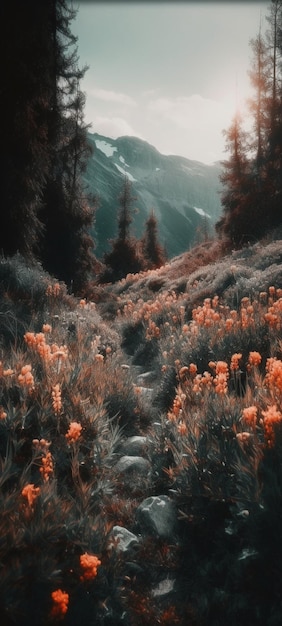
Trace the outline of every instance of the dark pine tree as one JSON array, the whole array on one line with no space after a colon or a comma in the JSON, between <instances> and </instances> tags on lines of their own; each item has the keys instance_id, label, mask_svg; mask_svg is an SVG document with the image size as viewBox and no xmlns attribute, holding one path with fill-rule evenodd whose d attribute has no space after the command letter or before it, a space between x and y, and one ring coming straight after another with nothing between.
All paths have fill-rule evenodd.
<instances>
[{"instance_id":1,"label":"dark pine tree","mask_svg":"<svg viewBox=\"0 0 282 626\"><path fill-rule=\"evenodd\" d=\"M242 121L239 113L237 113L234 118L229 130L225 131L226 137L226 148L230 154L229 160L223 161L224 171L220 178L224 188L221 199L224 211L221 219L217 222L216 227L217 232L233 246L237 247L248 241L252 236L252 217L249 211L245 211L249 201L250 202L252 178L250 174L249 162L247 156L246 135L242 129Z\"/></svg>"},{"instance_id":2,"label":"dark pine tree","mask_svg":"<svg viewBox=\"0 0 282 626\"><path fill-rule=\"evenodd\" d=\"M147 220L145 226L145 233L143 238L141 242L142 250L145 262L146 269L155 269L161 267L164 263L166 259L164 248L160 244L158 240L158 227L157 220L153 211L152 211Z\"/></svg>"},{"instance_id":3,"label":"dark pine tree","mask_svg":"<svg viewBox=\"0 0 282 626\"><path fill-rule=\"evenodd\" d=\"M0 172L1 201L0 218L0 252L5 255L12 255L18 251L30 258L32 254L42 227L38 215L42 197L42 191L48 171L48 140L47 117L49 105L49 79L46 69L45 61L48 56L49 40L47 25L48 19L48 5L47 1L29 0L15 0L11 3L2 2L0 11L2 28L1 41L1 109L0 138L2 157Z\"/></svg>"},{"instance_id":4,"label":"dark pine tree","mask_svg":"<svg viewBox=\"0 0 282 626\"><path fill-rule=\"evenodd\" d=\"M90 204L82 184L82 176L91 150L87 142L87 128L83 120L84 96L79 88L79 82L87 68L79 69L76 44L77 38L71 33L70 24L76 13L66 0L49 0L50 9L49 18L51 36L48 61L50 73L50 105L48 125L49 155L49 168L44 190L42 208L40 212L40 218L44 225L44 231L41 243L40 254L44 267L52 274L63 281L76 292L81 290L93 268L94 257L92 253L93 243L89 233L94 216L94 205Z\"/></svg>"},{"instance_id":5,"label":"dark pine tree","mask_svg":"<svg viewBox=\"0 0 282 626\"><path fill-rule=\"evenodd\" d=\"M114 282L123 278L130 273L137 273L144 269L144 261L138 250L138 242L130 233L130 225L132 221L132 205L134 198L132 195L132 187L129 179L125 177L123 188L119 198L118 231L118 235L111 243L111 248L110 252L105 254L104 261L106 268L105 272L100 277L101 282Z\"/></svg>"}]
</instances>

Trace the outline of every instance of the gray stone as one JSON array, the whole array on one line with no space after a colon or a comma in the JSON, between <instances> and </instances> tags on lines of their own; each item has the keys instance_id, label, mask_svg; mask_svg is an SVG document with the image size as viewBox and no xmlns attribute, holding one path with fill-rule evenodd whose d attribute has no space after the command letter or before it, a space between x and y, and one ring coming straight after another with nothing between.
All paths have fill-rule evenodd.
<instances>
[{"instance_id":1,"label":"gray stone","mask_svg":"<svg viewBox=\"0 0 282 626\"><path fill-rule=\"evenodd\" d=\"M154 534L163 539L171 538L177 531L177 515L175 506L168 496L164 495L159 496L152 496L145 499L139 506L136 511L136 520L142 531L150 534Z\"/></svg>"},{"instance_id":2,"label":"gray stone","mask_svg":"<svg viewBox=\"0 0 282 626\"><path fill-rule=\"evenodd\" d=\"M156 378L156 372L152 371L148 371L143 373L142 373L137 376L137 381L136 379L137 385L143 386L142 385L153 382Z\"/></svg>"},{"instance_id":3,"label":"gray stone","mask_svg":"<svg viewBox=\"0 0 282 626\"><path fill-rule=\"evenodd\" d=\"M132 456L136 456L134 455L140 456L147 451L148 445L148 439L144 436L133 436L126 439L121 445L118 451L125 455Z\"/></svg>"},{"instance_id":4,"label":"gray stone","mask_svg":"<svg viewBox=\"0 0 282 626\"><path fill-rule=\"evenodd\" d=\"M140 456L136 456L124 455L119 460L115 466L116 472L122 474L128 474L137 473L140 475L147 475L151 469L151 465L149 461Z\"/></svg>"},{"instance_id":5,"label":"gray stone","mask_svg":"<svg viewBox=\"0 0 282 626\"><path fill-rule=\"evenodd\" d=\"M109 536L109 548L115 548L117 552L127 553L133 546L137 544L139 540L135 534L131 532L127 529L123 527L117 525L113 527Z\"/></svg>"},{"instance_id":6,"label":"gray stone","mask_svg":"<svg viewBox=\"0 0 282 626\"><path fill-rule=\"evenodd\" d=\"M167 578L161 581L156 585L153 587L151 592L152 596L161 598L169 594L174 591L174 589L175 579Z\"/></svg>"}]
</instances>

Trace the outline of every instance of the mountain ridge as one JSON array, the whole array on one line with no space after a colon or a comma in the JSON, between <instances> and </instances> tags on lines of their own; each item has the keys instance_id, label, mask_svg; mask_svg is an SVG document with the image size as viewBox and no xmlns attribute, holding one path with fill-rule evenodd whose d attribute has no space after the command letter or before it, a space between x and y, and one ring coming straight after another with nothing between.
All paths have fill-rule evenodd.
<instances>
[{"instance_id":1,"label":"mountain ridge","mask_svg":"<svg viewBox=\"0 0 282 626\"><path fill-rule=\"evenodd\" d=\"M95 133L88 133L88 140L93 149L93 154L88 162L84 180L90 192L98 196L99 202L93 234L96 244L96 255L101 258L109 248L109 240L116 236L117 226L118 198L122 190L125 175L132 183L132 194L135 199L133 209L132 234L138 238L143 235L145 222L152 209L157 217L160 243L165 246L169 259L188 249L201 237L198 231L213 232L214 225L221 213L219 176L222 168L218 165L208 165L177 155L163 155L153 146L142 139L127 135L114 139Z\"/></svg>"}]
</instances>

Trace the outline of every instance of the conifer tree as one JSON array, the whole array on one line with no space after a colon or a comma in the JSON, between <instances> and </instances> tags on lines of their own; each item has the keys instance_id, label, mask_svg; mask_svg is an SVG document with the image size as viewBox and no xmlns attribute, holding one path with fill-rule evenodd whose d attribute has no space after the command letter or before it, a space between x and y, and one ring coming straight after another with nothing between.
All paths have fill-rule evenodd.
<instances>
[{"instance_id":1,"label":"conifer tree","mask_svg":"<svg viewBox=\"0 0 282 626\"><path fill-rule=\"evenodd\" d=\"M11 255L18 251L32 259L35 254L43 263L45 268L68 284L74 283L77 289L82 280L81 266L89 272L92 266L91 248L93 243L88 235L94 212L89 206L82 184L82 175L89 153L86 130L83 120L84 95L79 91L79 82L87 68L78 69L76 39L71 33L70 24L75 14L67 0L14 0L14 3L1 3L2 31L2 73L0 138L2 152L5 156L1 170L0 250L5 255Z\"/></svg>"},{"instance_id":2,"label":"conifer tree","mask_svg":"<svg viewBox=\"0 0 282 626\"><path fill-rule=\"evenodd\" d=\"M137 273L144 268L144 261L138 250L137 240L130 235L130 225L132 221L132 205L134 198L132 195L132 186L128 178L129 177L125 177L122 191L119 197L118 228L118 235L111 243L112 248L109 253L105 253L104 262L106 266L106 270L100 277L101 282L114 282L123 278L129 273Z\"/></svg>"},{"instance_id":3,"label":"conifer tree","mask_svg":"<svg viewBox=\"0 0 282 626\"><path fill-rule=\"evenodd\" d=\"M224 132L226 136L226 148L230 153L229 160L223 161L224 171L220 178L224 188L221 199L224 211L223 216L216 225L216 229L219 234L227 238L232 245L236 246L241 244L249 238L250 234L250 226L246 229L246 215L245 208L249 199L250 189L250 183L249 166L246 151L246 135L242 128L242 121L241 116L237 110L229 130Z\"/></svg>"},{"instance_id":4,"label":"conifer tree","mask_svg":"<svg viewBox=\"0 0 282 626\"><path fill-rule=\"evenodd\" d=\"M269 95L268 110L269 120L268 139L267 162L267 178L269 195L268 212L271 223L274 227L282 221L281 200L282 202L282 0L272 0L269 9L269 14L267 18L269 24L269 28L266 33L266 44L268 49L269 67L268 65L269 79Z\"/></svg>"},{"instance_id":5,"label":"conifer tree","mask_svg":"<svg viewBox=\"0 0 282 626\"><path fill-rule=\"evenodd\" d=\"M141 243L146 268L151 269L159 268L164 264L165 260L165 252L158 240L157 225L157 220L155 216L154 211L152 211L149 216L146 222L145 227L145 233Z\"/></svg>"},{"instance_id":6,"label":"conifer tree","mask_svg":"<svg viewBox=\"0 0 282 626\"><path fill-rule=\"evenodd\" d=\"M49 58L51 82L51 103L48 130L48 135L50 150L49 169L43 196L43 207L40 213L40 218L44 225L44 232L41 244L41 257L45 268L75 290L79 290L91 272L94 258L92 254L93 242L89 234L89 230L94 216L94 208L90 207L82 185L82 177L90 152L90 148L87 142L87 127L84 123L83 114L85 99L79 88L79 82L87 68L79 69L76 44L77 38L71 33L70 24L76 13L65 0L51 0L50 23L52 33Z\"/></svg>"},{"instance_id":7,"label":"conifer tree","mask_svg":"<svg viewBox=\"0 0 282 626\"><path fill-rule=\"evenodd\" d=\"M18 251L31 258L42 227L38 215L44 185L48 169L48 150L47 115L49 103L49 81L46 75L45 62L48 55L49 41L46 26L48 19L48 8L46 0L41 3L35 0L16 0L11 3L1 2L0 14L2 27L1 40L1 106L0 139L2 158L0 173L1 202L0 217L0 252L5 255L12 255Z\"/></svg>"},{"instance_id":8,"label":"conifer tree","mask_svg":"<svg viewBox=\"0 0 282 626\"><path fill-rule=\"evenodd\" d=\"M270 229L282 223L282 212L281 208L282 196L282 0L271 0L268 19L269 28L264 37L260 30L256 39L251 42L253 54L253 63L250 77L255 92L250 104L250 110L253 117L253 128L251 133L245 134L244 147L242 151L242 132L238 133L238 124L233 123L227 134L227 147L231 152L229 161L224 162L224 171L221 179L224 186L222 197L224 212L222 217L216 226L217 231L233 244L237 246L261 237Z\"/></svg>"}]
</instances>

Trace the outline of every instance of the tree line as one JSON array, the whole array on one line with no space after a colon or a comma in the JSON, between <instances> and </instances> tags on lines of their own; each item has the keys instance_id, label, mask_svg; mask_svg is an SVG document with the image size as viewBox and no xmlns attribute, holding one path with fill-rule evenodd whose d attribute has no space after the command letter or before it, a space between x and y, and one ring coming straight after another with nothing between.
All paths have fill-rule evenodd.
<instances>
[{"instance_id":1,"label":"tree line","mask_svg":"<svg viewBox=\"0 0 282 626\"><path fill-rule=\"evenodd\" d=\"M0 170L1 205L0 216L0 252L5 256L11 256L18 252L28 259L38 259L49 273L64 281L75 293L81 291L89 279L93 277L96 260L93 252L94 242L90 234L95 215L96 198L88 195L83 184L83 176L91 151L87 138L87 126L84 121L85 97L80 88L80 82L88 67L79 68L77 38L72 34L71 24L77 12L68 0L16 0L11 3L1 3L2 31L1 41L2 51L1 103L2 117L0 125L0 138L2 154L2 164ZM128 201L124 199L128 214L123 223L120 217L118 242L122 240L123 248L119 253L123 258L132 246L127 221L130 214ZM118 244L113 249L112 261L118 258ZM132 271L132 260L134 255L128 256L129 271ZM151 233L156 228L151 217Z\"/></svg>"},{"instance_id":2,"label":"tree line","mask_svg":"<svg viewBox=\"0 0 282 626\"><path fill-rule=\"evenodd\" d=\"M1 38L2 52L2 67L1 96L2 116L0 133L2 154L1 179L0 250L6 256L19 252L28 258L38 257L46 270L78 289L91 269L93 262L93 242L88 232L94 215L94 207L83 188L82 177L90 151L87 141L87 128L83 119L84 96L78 85L87 68L79 69L76 42L69 26L76 13L67 0L16 0L12 3L1 3L1 9L3 30Z\"/></svg>"},{"instance_id":3,"label":"tree line","mask_svg":"<svg viewBox=\"0 0 282 626\"><path fill-rule=\"evenodd\" d=\"M252 67L249 74L254 91L254 95L249 104L252 123L251 131L244 130L243 121L239 111L237 111L230 127L226 132L226 147L230 154L229 159L223 162L223 172L221 179L223 186L222 200L223 214L216 226L217 233L233 246L237 247L261 238L270 230L281 225L282 221L282 53L282 0L272 0L268 9L267 22L268 26L264 34L260 27L257 37L251 41L252 59Z\"/></svg>"}]
</instances>

